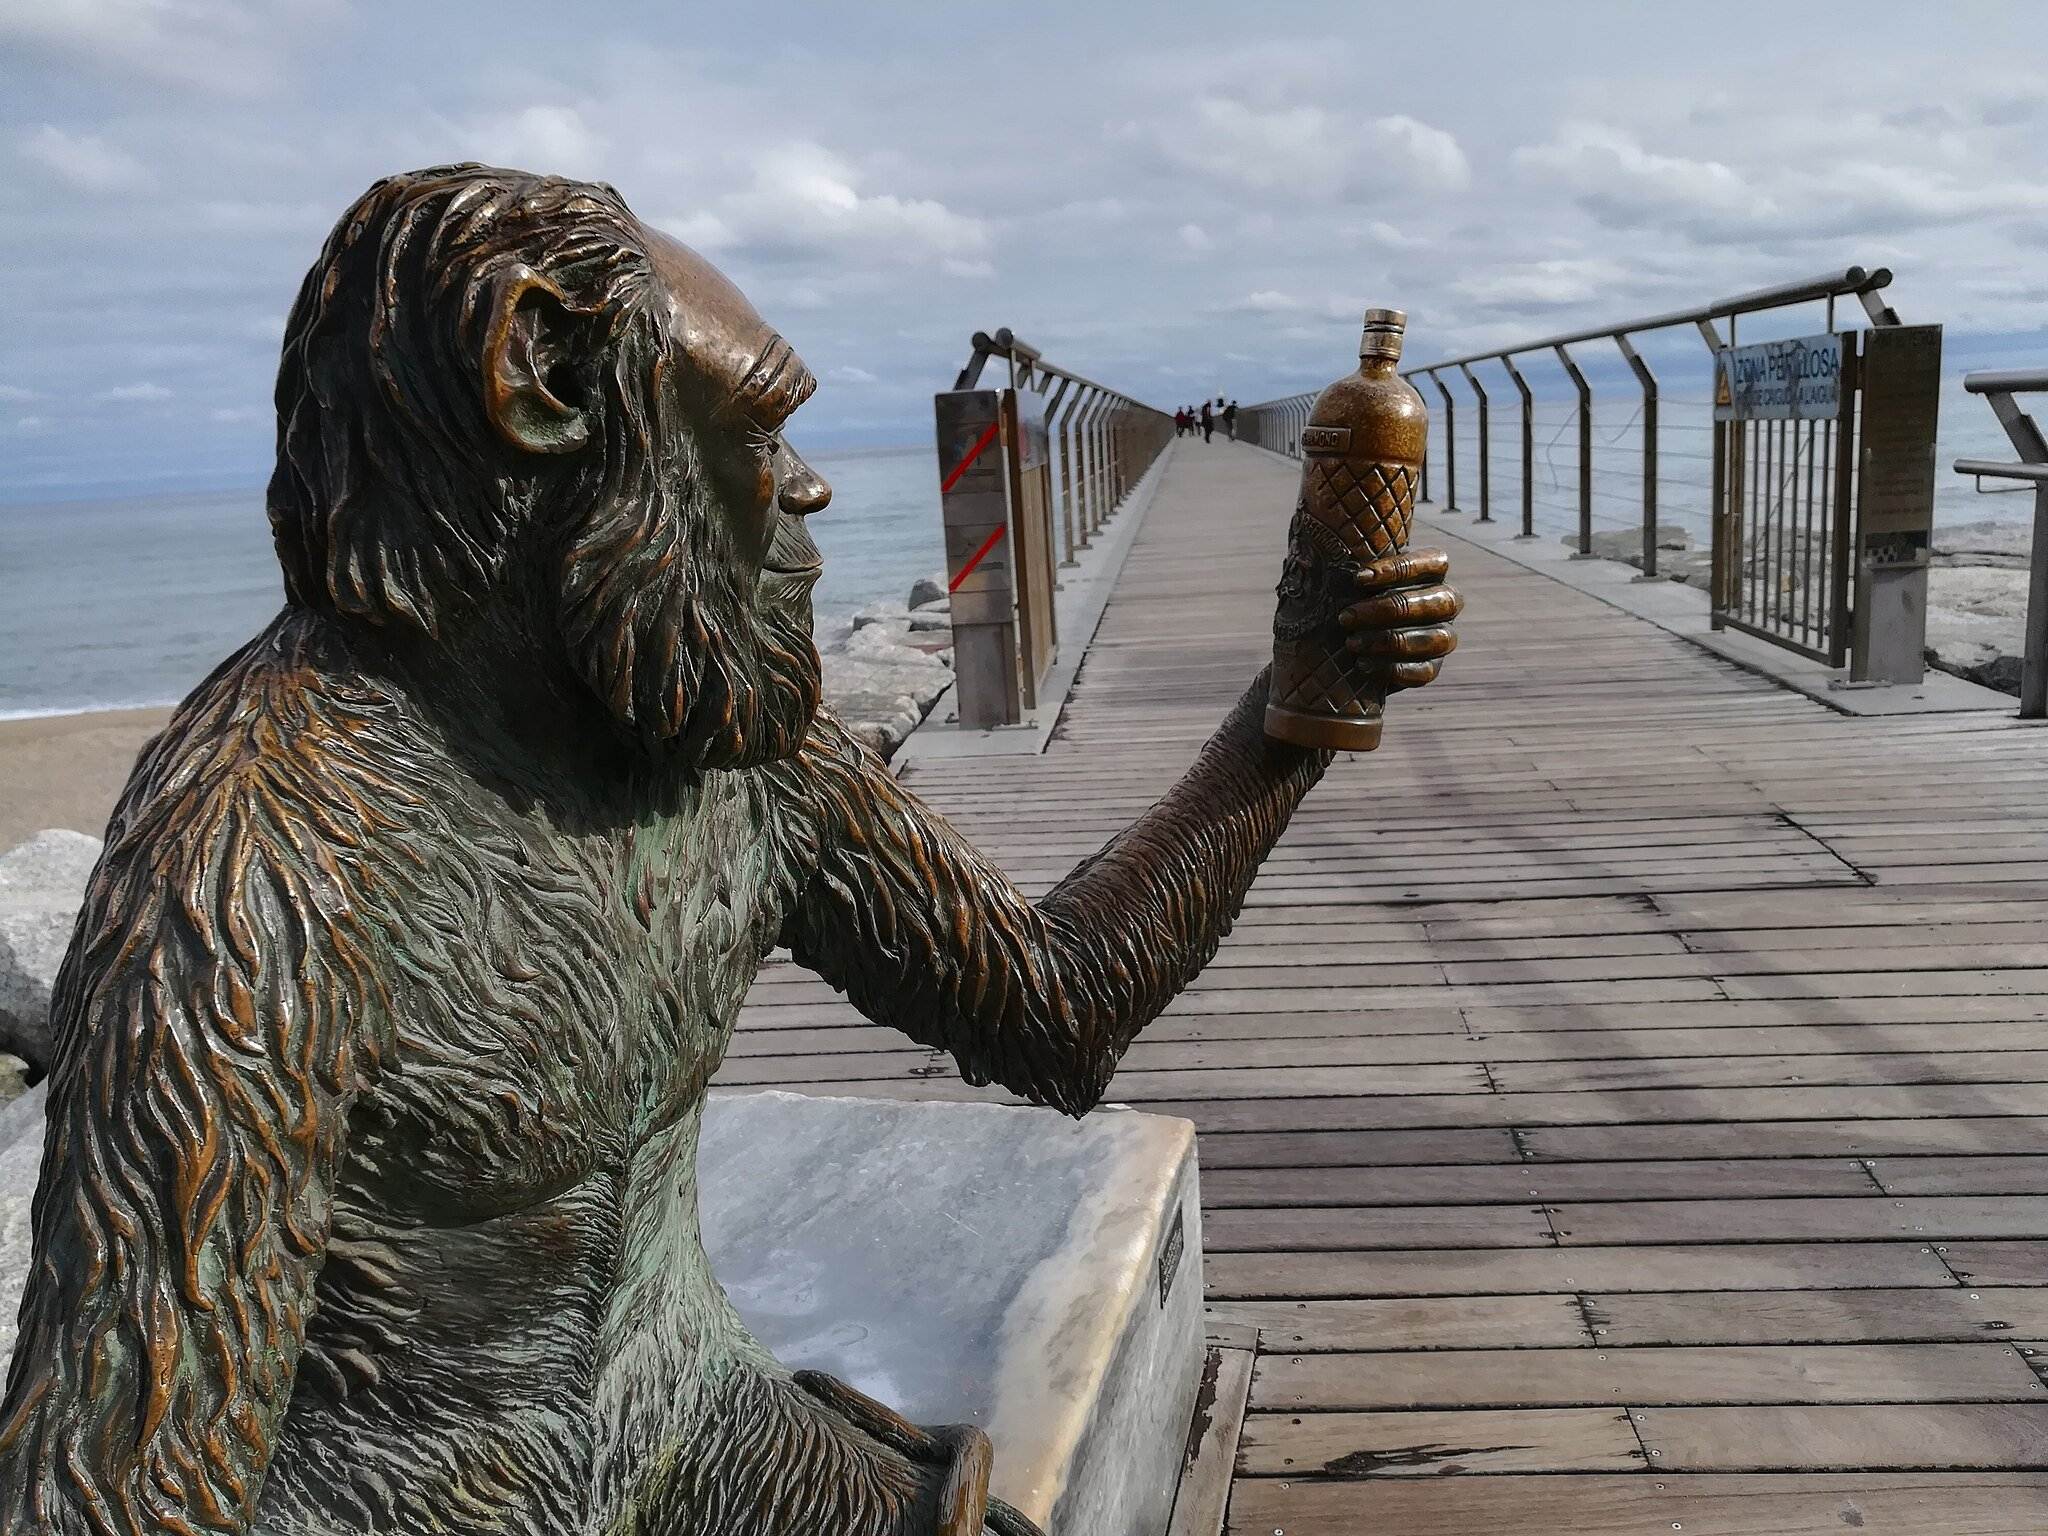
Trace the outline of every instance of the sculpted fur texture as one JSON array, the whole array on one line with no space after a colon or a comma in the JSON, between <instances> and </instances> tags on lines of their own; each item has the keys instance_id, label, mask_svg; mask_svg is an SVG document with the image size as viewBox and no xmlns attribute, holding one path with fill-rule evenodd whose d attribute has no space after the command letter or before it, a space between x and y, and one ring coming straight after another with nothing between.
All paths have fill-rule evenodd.
<instances>
[{"instance_id":1,"label":"sculpted fur texture","mask_svg":"<svg viewBox=\"0 0 2048 1536\"><path fill-rule=\"evenodd\" d=\"M1029 1527L987 1494L989 1446L975 1431L912 1426L834 1382L790 1376L749 1337L709 1270L697 1232L695 1151L703 1098L762 957L781 942L879 1021L954 1053L964 1074L1078 1115L1098 1100L1128 1042L1211 957L1265 854L1327 759L1264 740L1261 678L1169 795L1036 907L822 710L808 600L818 561L806 527L830 493L780 436L811 376L741 295L694 254L641 227L610 189L479 167L445 167L380 182L343 217L293 307L278 388L279 460L269 502L288 606L196 690L141 758L119 806L55 995L57 1039L32 1273L0 1415L0 1532L64 1536L341 1533L952 1536Z\"/></svg>"}]
</instances>

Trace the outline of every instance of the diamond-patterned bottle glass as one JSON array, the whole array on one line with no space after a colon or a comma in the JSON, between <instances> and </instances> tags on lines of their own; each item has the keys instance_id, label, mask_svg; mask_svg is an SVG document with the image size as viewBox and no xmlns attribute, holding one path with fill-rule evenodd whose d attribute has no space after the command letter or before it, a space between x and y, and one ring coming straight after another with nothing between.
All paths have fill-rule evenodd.
<instances>
[{"instance_id":1,"label":"diamond-patterned bottle glass","mask_svg":"<svg viewBox=\"0 0 2048 1536\"><path fill-rule=\"evenodd\" d=\"M1357 371L1322 391L1301 434L1303 473L1280 586L1266 727L1269 735L1303 746L1369 751L1379 743L1385 691L1379 679L1383 658L1352 656L1338 615L1365 596L1356 580L1365 564L1404 548L1410 534L1415 490L1427 434L1427 411L1418 393L1395 373L1405 327L1402 311L1367 310Z\"/></svg>"}]
</instances>

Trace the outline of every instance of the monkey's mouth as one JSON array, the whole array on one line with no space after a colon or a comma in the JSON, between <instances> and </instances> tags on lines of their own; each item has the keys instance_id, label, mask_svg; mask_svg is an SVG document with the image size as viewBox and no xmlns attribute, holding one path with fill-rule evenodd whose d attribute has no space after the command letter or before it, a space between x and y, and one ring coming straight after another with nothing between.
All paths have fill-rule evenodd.
<instances>
[{"instance_id":1,"label":"monkey's mouth","mask_svg":"<svg viewBox=\"0 0 2048 1536\"><path fill-rule=\"evenodd\" d=\"M817 580L823 569L823 556L810 535L805 519L798 516L783 515L778 517L769 548L763 560L762 574L764 581L771 577L781 579L782 583L800 581L807 585Z\"/></svg>"}]
</instances>

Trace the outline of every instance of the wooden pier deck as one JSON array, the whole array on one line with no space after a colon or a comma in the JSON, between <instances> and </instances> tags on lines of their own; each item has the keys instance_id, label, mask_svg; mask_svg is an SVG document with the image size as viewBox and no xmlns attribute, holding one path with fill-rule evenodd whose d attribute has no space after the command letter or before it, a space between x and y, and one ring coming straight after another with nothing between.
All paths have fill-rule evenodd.
<instances>
[{"instance_id":1,"label":"wooden pier deck","mask_svg":"<svg viewBox=\"0 0 2048 1536\"><path fill-rule=\"evenodd\" d=\"M2034 1536L2048 1523L2048 873L2048 736L1988 715L1847 718L1426 522L1469 598L1462 647L1438 685L1393 705L1384 749L1336 767L1289 831L1216 963L1131 1051L1111 1097L1193 1119L1201 1129L1208 1294L1219 1337L1256 1348L1227 1524L1238 1536L1613 1533ZM1056 738L1046 755L913 764L908 779L1034 891L1048 886L1168 785L1267 653L1273 583L1296 471L1257 449L1181 445L1116 588ZM971 1095L932 1055L865 1024L815 979L786 965L764 971L720 1082L915 1096Z\"/></svg>"}]
</instances>

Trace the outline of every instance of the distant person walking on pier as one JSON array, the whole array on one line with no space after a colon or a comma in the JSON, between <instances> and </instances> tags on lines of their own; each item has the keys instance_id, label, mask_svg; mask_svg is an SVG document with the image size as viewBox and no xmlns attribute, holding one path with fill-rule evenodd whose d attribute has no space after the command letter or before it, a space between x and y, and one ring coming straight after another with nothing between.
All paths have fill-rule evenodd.
<instances>
[{"instance_id":1,"label":"distant person walking on pier","mask_svg":"<svg viewBox=\"0 0 2048 1536\"><path fill-rule=\"evenodd\" d=\"M1212 438L1214 423L1214 417L1210 403L1205 398L1202 404L1200 415L1200 421L1203 439L1207 444Z\"/></svg>"},{"instance_id":2,"label":"distant person walking on pier","mask_svg":"<svg viewBox=\"0 0 2048 1536\"><path fill-rule=\"evenodd\" d=\"M1238 409L1237 402L1233 400L1223 410L1222 417L1226 430L1228 440L1235 441L1235 426Z\"/></svg>"},{"instance_id":3,"label":"distant person walking on pier","mask_svg":"<svg viewBox=\"0 0 2048 1536\"><path fill-rule=\"evenodd\" d=\"M1177 437L1186 435L1191 425L1191 419L1190 414L1186 407L1179 407L1174 414L1174 421Z\"/></svg>"}]
</instances>

